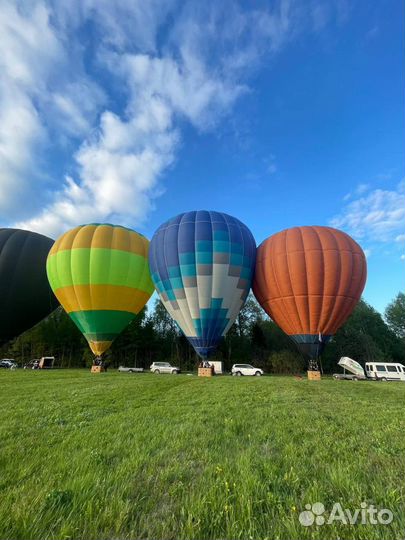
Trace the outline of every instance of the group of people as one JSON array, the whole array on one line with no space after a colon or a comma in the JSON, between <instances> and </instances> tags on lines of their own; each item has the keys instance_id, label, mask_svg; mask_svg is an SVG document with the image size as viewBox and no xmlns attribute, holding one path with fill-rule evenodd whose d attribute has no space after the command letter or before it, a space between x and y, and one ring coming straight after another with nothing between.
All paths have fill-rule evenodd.
<instances>
[{"instance_id":1,"label":"group of people","mask_svg":"<svg viewBox=\"0 0 405 540\"><path fill-rule=\"evenodd\" d=\"M198 367L203 368L209 368L211 367L210 363L206 360L201 360Z\"/></svg>"},{"instance_id":2,"label":"group of people","mask_svg":"<svg viewBox=\"0 0 405 540\"><path fill-rule=\"evenodd\" d=\"M103 358L99 356L94 359L93 365L98 366L99 366L105 370L103 371L107 371L107 366L106 362L102 359Z\"/></svg>"}]
</instances>

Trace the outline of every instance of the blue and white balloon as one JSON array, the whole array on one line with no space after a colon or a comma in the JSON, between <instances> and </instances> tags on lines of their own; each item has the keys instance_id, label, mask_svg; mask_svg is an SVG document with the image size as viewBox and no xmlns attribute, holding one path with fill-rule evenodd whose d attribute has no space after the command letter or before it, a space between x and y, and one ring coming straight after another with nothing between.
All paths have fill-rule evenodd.
<instances>
[{"instance_id":1,"label":"blue and white balloon","mask_svg":"<svg viewBox=\"0 0 405 540\"><path fill-rule=\"evenodd\" d=\"M251 285L255 266L256 248L254 237L248 228L237 219L224 213L212 211L193 211L178 215L160 226L152 238L149 253L149 262L152 278L162 302L196 351L203 359L214 353L219 342L233 324L248 295Z\"/></svg>"}]
</instances>

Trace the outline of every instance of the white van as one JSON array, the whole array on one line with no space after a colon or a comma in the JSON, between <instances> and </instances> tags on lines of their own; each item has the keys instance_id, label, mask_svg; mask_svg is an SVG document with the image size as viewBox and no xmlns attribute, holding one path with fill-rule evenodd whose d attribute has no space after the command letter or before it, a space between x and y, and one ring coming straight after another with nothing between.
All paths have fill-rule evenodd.
<instances>
[{"instance_id":1,"label":"white van","mask_svg":"<svg viewBox=\"0 0 405 540\"><path fill-rule=\"evenodd\" d=\"M209 365L214 368L214 373L217 374L222 374L223 372L223 362L221 361L210 361L212 360L208 361Z\"/></svg>"},{"instance_id":2,"label":"white van","mask_svg":"<svg viewBox=\"0 0 405 540\"><path fill-rule=\"evenodd\" d=\"M405 381L405 367L401 364L395 363L371 362L365 363L366 374L368 378L376 379L384 381L395 380L401 380Z\"/></svg>"}]
</instances>

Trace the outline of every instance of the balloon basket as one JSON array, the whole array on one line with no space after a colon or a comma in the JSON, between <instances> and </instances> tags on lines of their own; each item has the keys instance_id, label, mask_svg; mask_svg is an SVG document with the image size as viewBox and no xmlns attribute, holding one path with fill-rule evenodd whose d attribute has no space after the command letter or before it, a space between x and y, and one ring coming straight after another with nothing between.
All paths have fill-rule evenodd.
<instances>
[{"instance_id":1,"label":"balloon basket","mask_svg":"<svg viewBox=\"0 0 405 540\"><path fill-rule=\"evenodd\" d=\"M212 377L213 375L213 371L214 371L212 367L208 367L204 368L205 367L199 367L198 370L198 376L201 377Z\"/></svg>"},{"instance_id":2,"label":"balloon basket","mask_svg":"<svg viewBox=\"0 0 405 540\"><path fill-rule=\"evenodd\" d=\"M93 365L91 368L91 373L99 373L104 372L106 371L104 367L103 366L99 366Z\"/></svg>"},{"instance_id":3,"label":"balloon basket","mask_svg":"<svg viewBox=\"0 0 405 540\"><path fill-rule=\"evenodd\" d=\"M308 380L321 380L321 375L320 371L316 371L312 370L313 371L307 371L307 374Z\"/></svg>"}]
</instances>

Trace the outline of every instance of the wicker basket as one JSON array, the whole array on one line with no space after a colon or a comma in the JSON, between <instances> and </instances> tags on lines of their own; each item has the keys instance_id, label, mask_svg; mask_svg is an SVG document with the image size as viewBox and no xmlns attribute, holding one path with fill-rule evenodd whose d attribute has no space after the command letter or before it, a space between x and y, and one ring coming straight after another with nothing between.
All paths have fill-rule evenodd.
<instances>
[{"instance_id":1,"label":"wicker basket","mask_svg":"<svg viewBox=\"0 0 405 540\"><path fill-rule=\"evenodd\" d=\"M212 377L213 373L213 369L212 367L202 368L204 367L199 367L198 370L198 376L203 377Z\"/></svg>"},{"instance_id":2,"label":"wicker basket","mask_svg":"<svg viewBox=\"0 0 405 540\"><path fill-rule=\"evenodd\" d=\"M91 373L99 373L104 372L106 371L104 367L103 366L99 366L93 365L91 368Z\"/></svg>"}]
</instances>

